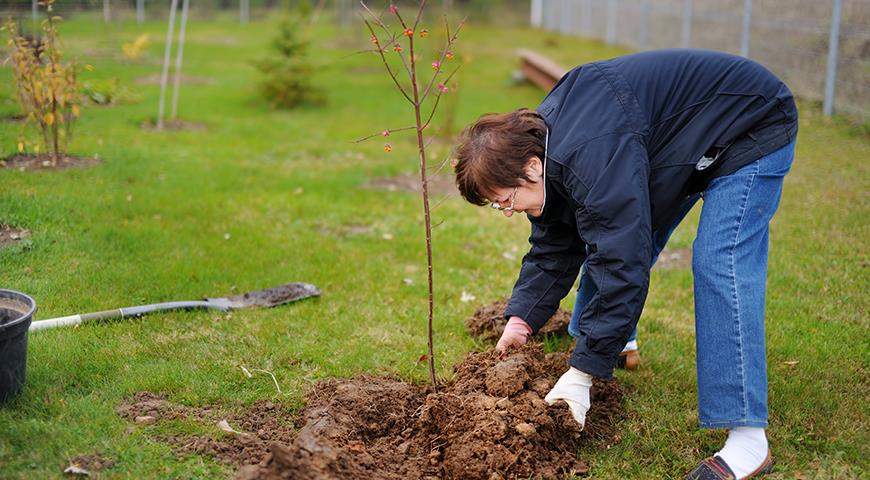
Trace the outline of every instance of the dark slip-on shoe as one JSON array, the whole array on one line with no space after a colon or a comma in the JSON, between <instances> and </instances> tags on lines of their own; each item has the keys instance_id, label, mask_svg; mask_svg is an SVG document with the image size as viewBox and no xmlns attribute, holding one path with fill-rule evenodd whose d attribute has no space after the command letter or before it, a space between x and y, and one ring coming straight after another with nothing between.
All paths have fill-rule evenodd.
<instances>
[{"instance_id":1,"label":"dark slip-on shoe","mask_svg":"<svg viewBox=\"0 0 870 480\"><path fill-rule=\"evenodd\" d=\"M620 353L618 357L616 366L623 369L628 370L633 370L637 369L640 362L639 350L628 350Z\"/></svg>"},{"instance_id":2,"label":"dark slip-on shoe","mask_svg":"<svg viewBox=\"0 0 870 480\"><path fill-rule=\"evenodd\" d=\"M759 467L748 475L739 479L735 475L731 469L720 456L706 458L702 463L686 476L684 480L746 480L758 478L772 471L773 465L773 461L769 450L766 457Z\"/></svg>"}]
</instances>

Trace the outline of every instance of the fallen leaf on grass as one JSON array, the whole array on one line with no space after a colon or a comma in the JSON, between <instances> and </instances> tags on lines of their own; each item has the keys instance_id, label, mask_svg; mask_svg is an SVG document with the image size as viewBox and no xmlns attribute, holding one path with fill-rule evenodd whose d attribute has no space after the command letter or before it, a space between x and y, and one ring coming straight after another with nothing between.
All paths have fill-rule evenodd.
<instances>
[{"instance_id":1,"label":"fallen leaf on grass","mask_svg":"<svg viewBox=\"0 0 870 480\"><path fill-rule=\"evenodd\" d=\"M248 435L247 433L235 430L229 425L228 421L224 419L217 423L218 428L223 431L229 433L241 435Z\"/></svg>"},{"instance_id":2,"label":"fallen leaf on grass","mask_svg":"<svg viewBox=\"0 0 870 480\"><path fill-rule=\"evenodd\" d=\"M477 298L474 295L465 291L462 291L460 300L464 303L471 302L469 301L473 301Z\"/></svg>"},{"instance_id":3,"label":"fallen leaf on grass","mask_svg":"<svg viewBox=\"0 0 870 480\"><path fill-rule=\"evenodd\" d=\"M794 361L786 361L782 362L784 365L789 366L794 366L798 364L800 362L796 360Z\"/></svg>"},{"instance_id":4,"label":"fallen leaf on grass","mask_svg":"<svg viewBox=\"0 0 870 480\"><path fill-rule=\"evenodd\" d=\"M419 366L422 363L427 361L428 359L428 355L426 354L422 354L417 360L415 364L415 365Z\"/></svg>"}]
</instances>

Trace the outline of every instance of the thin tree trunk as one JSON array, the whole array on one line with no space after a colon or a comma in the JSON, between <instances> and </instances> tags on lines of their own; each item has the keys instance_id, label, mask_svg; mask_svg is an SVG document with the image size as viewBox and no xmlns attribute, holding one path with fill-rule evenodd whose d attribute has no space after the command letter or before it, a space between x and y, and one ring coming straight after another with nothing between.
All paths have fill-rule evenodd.
<instances>
[{"instance_id":1,"label":"thin tree trunk","mask_svg":"<svg viewBox=\"0 0 870 480\"><path fill-rule=\"evenodd\" d=\"M183 60L183 55L185 40L186 25L188 16L189 4L189 0L183 0L181 23L180 27L176 60L173 92L172 107L170 118L171 120L175 120L177 116L177 110L181 81L181 76Z\"/></svg>"},{"instance_id":2,"label":"thin tree trunk","mask_svg":"<svg viewBox=\"0 0 870 480\"><path fill-rule=\"evenodd\" d=\"M414 56L414 38L412 35L409 39L409 50L411 82L415 112L416 127L420 162L421 179L423 199L425 231L427 255L428 278L428 363L430 380L433 390L437 390L437 381L435 372L433 338L434 298L433 275L433 263L431 233L431 223L428 186L425 150L425 143L423 137L423 124L421 116L421 107L419 97L419 90L416 78L416 62ZM423 4L419 7L422 11Z\"/></svg>"},{"instance_id":3,"label":"thin tree trunk","mask_svg":"<svg viewBox=\"0 0 870 480\"><path fill-rule=\"evenodd\" d=\"M161 81L161 89L157 122L156 129L162 131L164 124L163 120L165 111L165 96L168 82L168 78L171 56L171 49L173 37L175 17L175 13L177 8L177 0L171 0L171 5L168 30L166 39L166 43Z\"/></svg>"}]
</instances>

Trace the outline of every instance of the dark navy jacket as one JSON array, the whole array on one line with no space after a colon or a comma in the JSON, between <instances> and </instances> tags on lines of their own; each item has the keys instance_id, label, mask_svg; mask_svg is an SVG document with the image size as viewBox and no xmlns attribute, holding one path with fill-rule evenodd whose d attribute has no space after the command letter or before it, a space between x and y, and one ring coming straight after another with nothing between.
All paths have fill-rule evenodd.
<instances>
[{"instance_id":1,"label":"dark navy jacket","mask_svg":"<svg viewBox=\"0 0 870 480\"><path fill-rule=\"evenodd\" d=\"M574 283L582 263L599 291L582 311L579 338L570 361L571 365L592 375L608 378L641 313L648 289L652 252L652 232L672 224L680 203L690 195L702 191L712 178L726 175L793 142L797 132L797 111L790 89L765 68L745 58L717 52L694 50L662 50L635 54L579 66L565 74L537 109L550 130L546 162L545 203L541 217L528 217L532 225L529 249L504 316L520 316L536 331L549 319ZM708 167L698 171L695 166L703 156L718 159Z\"/></svg>"}]
</instances>

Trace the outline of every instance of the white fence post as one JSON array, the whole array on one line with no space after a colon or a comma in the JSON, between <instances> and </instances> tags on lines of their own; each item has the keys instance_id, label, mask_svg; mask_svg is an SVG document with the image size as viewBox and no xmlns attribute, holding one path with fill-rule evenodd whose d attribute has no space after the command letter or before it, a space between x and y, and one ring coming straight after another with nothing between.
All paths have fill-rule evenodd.
<instances>
[{"instance_id":1,"label":"white fence post","mask_svg":"<svg viewBox=\"0 0 870 480\"><path fill-rule=\"evenodd\" d=\"M110 0L103 0L103 15L104 21L105 23L109 23L111 19L110 6Z\"/></svg>"},{"instance_id":2,"label":"white fence post","mask_svg":"<svg viewBox=\"0 0 870 480\"><path fill-rule=\"evenodd\" d=\"M684 0L683 3L682 26L682 48L689 48L690 44L693 9L693 4L692 0Z\"/></svg>"},{"instance_id":3,"label":"white fence post","mask_svg":"<svg viewBox=\"0 0 870 480\"><path fill-rule=\"evenodd\" d=\"M175 19L175 15L177 8L177 0L171 0L171 5L169 19L169 25L167 33L163 68L161 76L161 89L157 122L156 126L157 130L162 130L164 125L165 97L167 87L172 45Z\"/></svg>"},{"instance_id":4,"label":"white fence post","mask_svg":"<svg viewBox=\"0 0 870 480\"><path fill-rule=\"evenodd\" d=\"M617 8L617 0L607 0L606 32L605 36L607 45L616 43L616 32L617 24L616 26Z\"/></svg>"},{"instance_id":5,"label":"white fence post","mask_svg":"<svg viewBox=\"0 0 870 480\"><path fill-rule=\"evenodd\" d=\"M752 0L744 0L743 25L741 44L741 56L749 58L750 38L751 19L752 5Z\"/></svg>"},{"instance_id":6,"label":"white fence post","mask_svg":"<svg viewBox=\"0 0 870 480\"><path fill-rule=\"evenodd\" d=\"M250 7L249 4L249 0L240 0L240 24L247 24L249 20L249 11Z\"/></svg>"},{"instance_id":7,"label":"white fence post","mask_svg":"<svg viewBox=\"0 0 870 480\"><path fill-rule=\"evenodd\" d=\"M32 0L32 16L34 24L37 24L38 20L38 0Z\"/></svg>"},{"instance_id":8,"label":"white fence post","mask_svg":"<svg viewBox=\"0 0 870 480\"><path fill-rule=\"evenodd\" d=\"M540 28L542 24L543 10L543 0L532 0L531 5L530 22L532 27Z\"/></svg>"},{"instance_id":9,"label":"white fence post","mask_svg":"<svg viewBox=\"0 0 870 480\"><path fill-rule=\"evenodd\" d=\"M838 52L839 37L841 14L842 0L834 0L834 4L830 34L825 87L825 92L823 108L823 114L830 117L833 113L833 107L837 72Z\"/></svg>"},{"instance_id":10,"label":"white fence post","mask_svg":"<svg viewBox=\"0 0 870 480\"><path fill-rule=\"evenodd\" d=\"M170 120L174 121L177 117L177 110L181 85L181 81L184 49L186 28L189 8L189 0L183 0L181 23L179 33L177 54L176 55L176 62L174 76L174 80L172 104Z\"/></svg>"},{"instance_id":11,"label":"white fence post","mask_svg":"<svg viewBox=\"0 0 870 480\"><path fill-rule=\"evenodd\" d=\"M138 0L136 1L137 11L137 23L141 24L145 22L144 0Z\"/></svg>"},{"instance_id":12,"label":"white fence post","mask_svg":"<svg viewBox=\"0 0 870 480\"><path fill-rule=\"evenodd\" d=\"M643 0L640 19L639 47L642 51L648 49L649 45L649 28L651 5L651 0Z\"/></svg>"},{"instance_id":13,"label":"white fence post","mask_svg":"<svg viewBox=\"0 0 870 480\"><path fill-rule=\"evenodd\" d=\"M559 31L564 35L571 35L571 2L574 0L562 0L561 5L559 5Z\"/></svg>"},{"instance_id":14,"label":"white fence post","mask_svg":"<svg viewBox=\"0 0 870 480\"><path fill-rule=\"evenodd\" d=\"M588 36L592 37L592 7L591 0L584 0L582 4L583 28L584 33Z\"/></svg>"}]
</instances>

